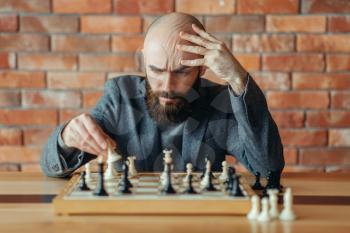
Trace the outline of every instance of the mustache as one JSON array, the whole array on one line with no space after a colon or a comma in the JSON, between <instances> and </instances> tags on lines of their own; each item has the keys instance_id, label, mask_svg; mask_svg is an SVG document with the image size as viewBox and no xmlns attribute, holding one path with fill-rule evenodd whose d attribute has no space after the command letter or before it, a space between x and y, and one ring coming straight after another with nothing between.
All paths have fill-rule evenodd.
<instances>
[{"instance_id":1,"label":"mustache","mask_svg":"<svg viewBox=\"0 0 350 233\"><path fill-rule=\"evenodd\" d=\"M162 91L158 92L154 92L154 95L158 97L168 98L169 99L174 99L185 100L185 98L183 94L175 92L169 92Z\"/></svg>"}]
</instances>

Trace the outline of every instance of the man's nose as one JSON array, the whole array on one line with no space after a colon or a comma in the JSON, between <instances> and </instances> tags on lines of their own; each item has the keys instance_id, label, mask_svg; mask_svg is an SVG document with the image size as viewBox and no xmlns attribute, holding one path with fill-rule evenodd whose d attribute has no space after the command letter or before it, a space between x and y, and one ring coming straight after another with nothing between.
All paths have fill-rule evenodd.
<instances>
[{"instance_id":1,"label":"man's nose","mask_svg":"<svg viewBox=\"0 0 350 233\"><path fill-rule=\"evenodd\" d=\"M165 92L169 92L168 93L173 91L174 89L175 81L173 76L171 72L168 72L165 77L163 89Z\"/></svg>"}]
</instances>

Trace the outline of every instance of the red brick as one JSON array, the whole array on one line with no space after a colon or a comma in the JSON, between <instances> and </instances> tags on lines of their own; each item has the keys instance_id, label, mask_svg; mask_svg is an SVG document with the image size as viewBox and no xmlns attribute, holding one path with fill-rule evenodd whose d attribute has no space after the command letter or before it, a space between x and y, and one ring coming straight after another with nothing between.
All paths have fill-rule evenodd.
<instances>
[{"instance_id":1,"label":"red brick","mask_svg":"<svg viewBox=\"0 0 350 233\"><path fill-rule=\"evenodd\" d=\"M43 54L37 53L35 54L20 54L18 57L18 64L19 68L23 69L34 70L53 70L57 71L62 70L67 70L72 71L77 69L77 57L73 55L63 54L57 54L51 53Z\"/></svg>"},{"instance_id":2,"label":"red brick","mask_svg":"<svg viewBox=\"0 0 350 233\"><path fill-rule=\"evenodd\" d=\"M349 74L327 73L293 73L292 80L293 89L337 89L341 90L342 89L346 89L344 90L350 89L350 76Z\"/></svg>"},{"instance_id":3,"label":"red brick","mask_svg":"<svg viewBox=\"0 0 350 233\"><path fill-rule=\"evenodd\" d=\"M0 12L13 12L17 13L22 12L30 12L43 13L50 12L50 0L0 0Z\"/></svg>"},{"instance_id":4,"label":"red brick","mask_svg":"<svg viewBox=\"0 0 350 233\"><path fill-rule=\"evenodd\" d=\"M103 73L91 72L49 72L47 76L47 82L48 88L57 89L76 89L103 88L105 81L105 74Z\"/></svg>"},{"instance_id":5,"label":"red brick","mask_svg":"<svg viewBox=\"0 0 350 233\"><path fill-rule=\"evenodd\" d=\"M260 73L253 73L251 74L254 79L262 90L288 90L290 87L290 79L288 74L287 73L267 72L262 72Z\"/></svg>"},{"instance_id":6,"label":"red brick","mask_svg":"<svg viewBox=\"0 0 350 233\"><path fill-rule=\"evenodd\" d=\"M344 92L346 91L340 92L341 91L331 92L331 106L332 108L341 109L350 109L350 92Z\"/></svg>"},{"instance_id":7,"label":"red brick","mask_svg":"<svg viewBox=\"0 0 350 233\"><path fill-rule=\"evenodd\" d=\"M289 52L294 51L294 35L284 35L264 34L262 35L233 35L233 41L232 46L234 52Z\"/></svg>"},{"instance_id":8,"label":"red brick","mask_svg":"<svg viewBox=\"0 0 350 233\"><path fill-rule=\"evenodd\" d=\"M15 106L19 106L20 104L20 93L16 91L12 91L0 90L0 107L6 107Z\"/></svg>"},{"instance_id":9,"label":"red brick","mask_svg":"<svg viewBox=\"0 0 350 233\"><path fill-rule=\"evenodd\" d=\"M286 71L284 72L293 71L323 71L324 67L324 59L322 54L280 54L282 55L276 54L270 55L264 55L262 60L263 66L263 70L276 71Z\"/></svg>"},{"instance_id":10,"label":"red brick","mask_svg":"<svg viewBox=\"0 0 350 233\"><path fill-rule=\"evenodd\" d=\"M37 125L56 125L57 121L57 114L56 110L33 109L0 109L0 124L9 125L30 125L28 126Z\"/></svg>"},{"instance_id":11,"label":"red brick","mask_svg":"<svg viewBox=\"0 0 350 233\"><path fill-rule=\"evenodd\" d=\"M298 153L297 149L293 148L286 148L285 146L284 151L284 157L286 165L290 165L297 164L298 158Z\"/></svg>"},{"instance_id":12,"label":"red brick","mask_svg":"<svg viewBox=\"0 0 350 233\"><path fill-rule=\"evenodd\" d=\"M98 101L101 97L103 93L102 91L86 91L84 92L83 93L83 107L85 108L89 108L94 107L97 103Z\"/></svg>"},{"instance_id":13,"label":"red brick","mask_svg":"<svg viewBox=\"0 0 350 233\"><path fill-rule=\"evenodd\" d=\"M17 172L21 171L21 164L19 163L0 163L0 171L3 172L15 172L13 171Z\"/></svg>"},{"instance_id":14,"label":"red brick","mask_svg":"<svg viewBox=\"0 0 350 233\"><path fill-rule=\"evenodd\" d=\"M331 34L333 35L327 34L329 35L298 35L297 38L297 51L319 52L350 52L350 35L336 34Z\"/></svg>"},{"instance_id":15,"label":"red brick","mask_svg":"<svg viewBox=\"0 0 350 233\"><path fill-rule=\"evenodd\" d=\"M274 120L278 126L278 128L299 128L304 127L305 116L303 111L271 111L271 114Z\"/></svg>"},{"instance_id":16,"label":"red brick","mask_svg":"<svg viewBox=\"0 0 350 233\"><path fill-rule=\"evenodd\" d=\"M350 145L350 129L348 128L346 129L331 129L329 132L329 145L332 146L345 146L349 147Z\"/></svg>"},{"instance_id":17,"label":"red brick","mask_svg":"<svg viewBox=\"0 0 350 233\"><path fill-rule=\"evenodd\" d=\"M0 128L0 145L22 145L22 132L20 129L10 128Z\"/></svg>"},{"instance_id":18,"label":"red brick","mask_svg":"<svg viewBox=\"0 0 350 233\"><path fill-rule=\"evenodd\" d=\"M110 13L112 10L112 4L111 0L73 0L75 1L69 0L53 0L53 12L58 13Z\"/></svg>"},{"instance_id":19,"label":"red brick","mask_svg":"<svg viewBox=\"0 0 350 233\"><path fill-rule=\"evenodd\" d=\"M305 91L295 92L271 91L267 93L267 100L270 108L277 109L323 109L328 108L329 104L329 99L328 92L324 91Z\"/></svg>"},{"instance_id":20,"label":"red brick","mask_svg":"<svg viewBox=\"0 0 350 233\"><path fill-rule=\"evenodd\" d=\"M80 93L75 91L56 91L46 90L44 91L23 91L22 94L22 105L25 107L55 107L59 108L80 107L81 103L81 100Z\"/></svg>"},{"instance_id":21,"label":"red brick","mask_svg":"<svg viewBox=\"0 0 350 233\"><path fill-rule=\"evenodd\" d=\"M309 166L303 165L287 165L286 167L285 165L283 172L286 173L307 173L317 173L324 172L324 168L323 167L308 165Z\"/></svg>"},{"instance_id":22,"label":"red brick","mask_svg":"<svg viewBox=\"0 0 350 233\"><path fill-rule=\"evenodd\" d=\"M350 112L348 111L338 111L332 110L334 111L308 111L306 117L306 126L309 127L350 127Z\"/></svg>"},{"instance_id":23,"label":"red brick","mask_svg":"<svg viewBox=\"0 0 350 233\"><path fill-rule=\"evenodd\" d=\"M324 32L326 29L326 16L316 16L306 15L308 16L295 15L291 16L269 15L266 20L266 30L272 32Z\"/></svg>"},{"instance_id":24,"label":"red brick","mask_svg":"<svg viewBox=\"0 0 350 233\"><path fill-rule=\"evenodd\" d=\"M39 162L42 149L37 147L32 147L12 146L0 146L0 162L17 163L20 161L21 163L32 162Z\"/></svg>"},{"instance_id":25,"label":"red brick","mask_svg":"<svg viewBox=\"0 0 350 233\"><path fill-rule=\"evenodd\" d=\"M14 68L16 65L16 57L14 53L2 52L0 52L0 69Z\"/></svg>"},{"instance_id":26,"label":"red brick","mask_svg":"<svg viewBox=\"0 0 350 233\"><path fill-rule=\"evenodd\" d=\"M262 16L213 16L211 17L207 17L206 20L206 24L205 24L207 31L212 32L226 33L239 32L260 32L264 31L264 17Z\"/></svg>"},{"instance_id":27,"label":"red brick","mask_svg":"<svg viewBox=\"0 0 350 233\"><path fill-rule=\"evenodd\" d=\"M314 148L310 149L301 149L300 154L300 164L311 165L349 165L350 163L350 149L348 148Z\"/></svg>"},{"instance_id":28,"label":"red brick","mask_svg":"<svg viewBox=\"0 0 350 233\"><path fill-rule=\"evenodd\" d=\"M248 72L256 71L260 70L260 56L257 54L235 54L235 57Z\"/></svg>"},{"instance_id":29,"label":"red brick","mask_svg":"<svg viewBox=\"0 0 350 233\"><path fill-rule=\"evenodd\" d=\"M0 71L0 88L44 88L46 84L45 83L45 74L42 72L36 72L16 71Z\"/></svg>"},{"instance_id":30,"label":"red brick","mask_svg":"<svg viewBox=\"0 0 350 233\"><path fill-rule=\"evenodd\" d=\"M79 64L80 69L84 71L128 71L137 70L137 65L138 61L136 56L122 55L100 55L86 54L82 54L84 55L80 55Z\"/></svg>"},{"instance_id":31,"label":"red brick","mask_svg":"<svg viewBox=\"0 0 350 233\"><path fill-rule=\"evenodd\" d=\"M276 0L237 0L237 9L238 13L243 14L259 14L280 13L298 13L299 7L299 1L297 0L288 0L284 1Z\"/></svg>"},{"instance_id":32,"label":"red brick","mask_svg":"<svg viewBox=\"0 0 350 233\"><path fill-rule=\"evenodd\" d=\"M60 110L59 115L59 124L63 124L75 117L83 113L85 113L88 111L81 109L62 109L64 110Z\"/></svg>"},{"instance_id":33,"label":"red brick","mask_svg":"<svg viewBox=\"0 0 350 233\"><path fill-rule=\"evenodd\" d=\"M24 138L24 145L28 146L29 145L40 146L45 144L50 136L54 129L52 128L28 128L30 129L25 129L23 130Z\"/></svg>"},{"instance_id":34,"label":"red brick","mask_svg":"<svg viewBox=\"0 0 350 233\"><path fill-rule=\"evenodd\" d=\"M54 33L59 32L61 33L78 32L79 28L79 21L78 17L74 16L49 15L45 15L41 16L22 16L21 19L21 29L20 27L21 32L49 32Z\"/></svg>"},{"instance_id":35,"label":"red brick","mask_svg":"<svg viewBox=\"0 0 350 233\"><path fill-rule=\"evenodd\" d=\"M108 34L113 33L137 33L141 32L141 18L134 16L81 16L81 32L88 33L104 33Z\"/></svg>"},{"instance_id":36,"label":"red brick","mask_svg":"<svg viewBox=\"0 0 350 233\"><path fill-rule=\"evenodd\" d=\"M20 167L22 172L34 172L39 173L37 172L42 172L41 165L40 167L39 161L35 161L37 162L25 163L21 163L21 166Z\"/></svg>"},{"instance_id":37,"label":"red brick","mask_svg":"<svg viewBox=\"0 0 350 233\"><path fill-rule=\"evenodd\" d=\"M350 16L329 16L328 19L328 31L335 32L350 32Z\"/></svg>"},{"instance_id":38,"label":"red brick","mask_svg":"<svg viewBox=\"0 0 350 233\"><path fill-rule=\"evenodd\" d=\"M109 51L109 36L96 36L88 35L90 36L84 35L54 35L52 36L52 40L51 47L52 45L52 50L56 52L98 52Z\"/></svg>"},{"instance_id":39,"label":"red brick","mask_svg":"<svg viewBox=\"0 0 350 233\"><path fill-rule=\"evenodd\" d=\"M192 14L214 14L212 15L221 14L233 14L235 11L235 0L227 0L223 2L223 5L220 1L204 0L200 1L200 3L196 0L176 0L176 11L178 12L182 12Z\"/></svg>"},{"instance_id":40,"label":"red brick","mask_svg":"<svg viewBox=\"0 0 350 233\"><path fill-rule=\"evenodd\" d=\"M350 2L346 0L303 0L302 3L302 12L305 13L345 13L350 12Z\"/></svg>"},{"instance_id":41,"label":"red brick","mask_svg":"<svg viewBox=\"0 0 350 233\"><path fill-rule=\"evenodd\" d=\"M281 129L280 133L282 140L284 146L297 146L301 147L308 146L323 146L327 145L327 131L325 130L308 130L300 129L296 130L290 129Z\"/></svg>"},{"instance_id":42,"label":"red brick","mask_svg":"<svg viewBox=\"0 0 350 233\"><path fill-rule=\"evenodd\" d=\"M0 39L1 49L4 51L22 51L20 52L27 51L48 51L49 49L49 37L45 35L31 34L0 34Z\"/></svg>"},{"instance_id":43,"label":"red brick","mask_svg":"<svg viewBox=\"0 0 350 233\"><path fill-rule=\"evenodd\" d=\"M344 54L330 54L326 56L327 66L327 71L349 71L350 69L350 55Z\"/></svg>"},{"instance_id":44,"label":"red brick","mask_svg":"<svg viewBox=\"0 0 350 233\"><path fill-rule=\"evenodd\" d=\"M169 13L174 11L174 1L172 0L127 0L129 1L121 0L114 0L114 12L118 14L152 14Z\"/></svg>"},{"instance_id":45,"label":"red brick","mask_svg":"<svg viewBox=\"0 0 350 233\"><path fill-rule=\"evenodd\" d=\"M17 15L10 14L8 15L0 15L0 32L14 32L18 30L18 19Z\"/></svg>"},{"instance_id":46,"label":"red brick","mask_svg":"<svg viewBox=\"0 0 350 233\"><path fill-rule=\"evenodd\" d=\"M116 36L113 36L112 39L112 51L115 52L139 52L142 50L143 46L144 37L140 35L135 35L129 36L120 35Z\"/></svg>"}]
</instances>

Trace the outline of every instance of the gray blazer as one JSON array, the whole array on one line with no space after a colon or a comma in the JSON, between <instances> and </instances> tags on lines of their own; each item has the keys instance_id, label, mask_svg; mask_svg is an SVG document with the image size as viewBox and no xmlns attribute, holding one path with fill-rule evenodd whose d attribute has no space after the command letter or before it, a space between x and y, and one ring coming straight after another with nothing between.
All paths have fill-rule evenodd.
<instances>
[{"instance_id":1,"label":"gray blazer","mask_svg":"<svg viewBox=\"0 0 350 233\"><path fill-rule=\"evenodd\" d=\"M277 171L281 172L284 166L283 148L277 127L268 109L265 97L253 79L249 76L245 91L241 96L235 96L230 86L218 85L201 78L199 91L202 98L198 98L198 93L194 93L194 113L185 121L182 139L182 151L179 158L173 158L179 170L184 171L187 163L192 163L195 171L204 170L206 157L211 160L213 171L221 170L221 162L225 159L225 155L232 155L251 172L259 172L265 177L269 171ZM119 152L124 156L131 155L136 156L136 169L140 171L162 171L162 150L159 137L159 129L148 113L145 99L146 91L144 78L130 75L112 79L106 82L104 94L91 112L92 116L108 135L117 142ZM67 177L75 170L97 156L77 150L69 155L60 153L58 146L58 138L65 124L57 127L49 138L44 148L40 163L43 171L47 176L56 177ZM117 169L120 170L122 164L116 163Z\"/></svg>"}]
</instances>

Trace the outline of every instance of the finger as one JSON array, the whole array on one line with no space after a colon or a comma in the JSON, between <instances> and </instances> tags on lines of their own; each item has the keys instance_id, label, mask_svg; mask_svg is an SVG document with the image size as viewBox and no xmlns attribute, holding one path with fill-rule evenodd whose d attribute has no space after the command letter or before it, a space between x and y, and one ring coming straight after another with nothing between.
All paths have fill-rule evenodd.
<instances>
[{"instance_id":1,"label":"finger","mask_svg":"<svg viewBox=\"0 0 350 233\"><path fill-rule=\"evenodd\" d=\"M181 64L187 66L203 66L205 64L205 60L203 59L195 59L191 60L181 60Z\"/></svg>"},{"instance_id":2,"label":"finger","mask_svg":"<svg viewBox=\"0 0 350 233\"><path fill-rule=\"evenodd\" d=\"M201 55L205 55L206 54L208 50L207 49L200 46L195 46L181 45L177 45L177 48L182 51L188 52Z\"/></svg>"},{"instance_id":3,"label":"finger","mask_svg":"<svg viewBox=\"0 0 350 233\"><path fill-rule=\"evenodd\" d=\"M93 137L98 144L101 149L103 150L107 149L107 143L104 132L97 126L96 122L93 121L90 117L86 117L84 121L83 122L86 128Z\"/></svg>"},{"instance_id":4,"label":"finger","mask_svg":"<svg viewBox=\"0 0 350 233\"><path fill-rule=\"evenodd\" d=\"M193 24L192 23L192 27L194 31L202 37L212 42L219 43L217 42L221 42L213 36L211 35L205 31L199 28L197 25Z\"/></svg>"},{"instance_id":5,"label":"finger","mask_svg":"<svg viewBox=\"0 0 350 233\"><path fill-rule=\"evenodd\" d=\"M97 150L87 143L84 145L82 145L82 138L80 134L80 133L73 129L72 128L69 138L70 142L71 140L76 146L77 144L77 148L83 151L92 154L97 155L100 153Z\"/></svg>"},{"instance_id":6,"label":"finger","mask_svg":"<svg viewBox=\"0 0 350 233\"><path fill-rule=\"evenodd\" d=\"M74 129L79 136L78 135L79 141L79 145L81 145L81 147L86 147L86 145L90 145L88 146L94 149L93 150L97 153L98 156L99 152L103 151L103 150L95 140L91 134L89 132L83 123L79 123L78 125L77 123Z\"/></svg>"},{"instance_id":7,"label":"finger","mask_svg":"<svg viewBox=\"0 0 350 233\"><path fill-rule=\"evenodd\" d=\"M200 45L208 49L214 49L216 48L216 44L213 44L206 40L198 36L189 34L182 32L180 32L180 37L185 40L189 41L195 44Z\"/></svg>"}]
</instances>

